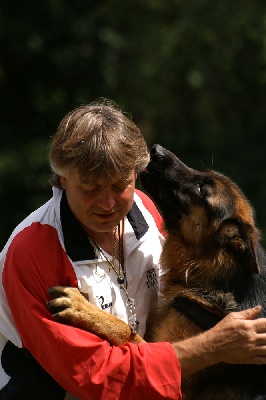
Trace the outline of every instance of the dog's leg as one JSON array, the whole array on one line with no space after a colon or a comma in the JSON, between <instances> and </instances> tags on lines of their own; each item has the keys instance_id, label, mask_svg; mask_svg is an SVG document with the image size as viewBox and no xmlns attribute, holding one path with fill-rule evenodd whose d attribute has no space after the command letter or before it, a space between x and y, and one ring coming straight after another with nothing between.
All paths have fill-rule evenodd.
<instances>
[{"instance_id":1,"label":"dog's leg","mask_svg":"<svg viewBox=\"0 0 266 400\"><path fill-rule=\"evenodd\" d=\"M126 323L115 317L105 312L96 306L89 303L77 288L57 286L49 289L49 293L53 299L46 304L57 321L80 328L95 334L114 345L121 345L127 342L137 343L145 341L137 334L134 334Z\"/></svg>"}]
</instances>

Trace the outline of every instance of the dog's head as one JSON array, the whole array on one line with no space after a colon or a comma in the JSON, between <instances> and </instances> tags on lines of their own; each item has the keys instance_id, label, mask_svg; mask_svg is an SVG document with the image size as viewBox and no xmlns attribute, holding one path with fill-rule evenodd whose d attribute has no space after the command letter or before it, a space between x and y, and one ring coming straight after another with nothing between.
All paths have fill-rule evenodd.
<instances>
[{"instance_id":1,"label":"dog's head","mask_svg":"<svg viewBox=\"0 0 266 400\"><path fill-rule=\"evenodd\" d=\"M166 229L169 235L176 238L188 248L200 256L214 252L227 261L233 259L255 273L259 273L259 268L255 249L258 241L258 233L254 226L253 210L249 202L238 187L230 179L215 171L209 170L202 172L190 168L183 163L172 153L159 145L154 145L151 150L151 159L146 169L141 172L140 177L141 183L144 189L156 203L163 217Z\"/></svg>"}]
</instances>

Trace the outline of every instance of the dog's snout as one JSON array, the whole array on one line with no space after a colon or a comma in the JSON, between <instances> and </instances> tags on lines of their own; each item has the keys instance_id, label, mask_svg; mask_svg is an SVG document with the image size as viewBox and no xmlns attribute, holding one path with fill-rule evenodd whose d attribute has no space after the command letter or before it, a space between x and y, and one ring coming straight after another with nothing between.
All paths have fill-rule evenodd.
<instances>
[{"instance_id":1,"label":"dog's snout","mask_svg":"<svg viewBox=\"0 0 266 400\"><path fill-rule=\"evenodd\" d=\"M160 151L161 148L162 150L162 146L158 144L154 144L151 149L151 153L154 154L155 154Z\"/></svg>"},{"instance_id":2,"label":"dog's snout","mask_svg":"<svg viewBox=\"0 0 266 400\"><path fill-rule=\"evenodd\" d=\"M160 145L158 144L154 144L151 149L151 156L163 156L164 154L165 149Z\"/></svg>"}]
</instances>

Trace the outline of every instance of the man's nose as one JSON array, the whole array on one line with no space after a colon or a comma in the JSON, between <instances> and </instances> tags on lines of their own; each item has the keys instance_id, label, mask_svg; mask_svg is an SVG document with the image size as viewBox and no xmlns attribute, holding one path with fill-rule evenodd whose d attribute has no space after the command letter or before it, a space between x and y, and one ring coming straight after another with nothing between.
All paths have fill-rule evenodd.
<instances>
[{"instance_id":1,"label":"man's nose","mask_svg":"<svg viewBox=\"0 0 266 400\"><path fill-rule=\"evenodd\" d=\"M114 207L115 203L115 200L113 194L111 190L103 190L101 194L98 199L98 206L105 210L110 210Z\"/></svg>"}]
</instances>

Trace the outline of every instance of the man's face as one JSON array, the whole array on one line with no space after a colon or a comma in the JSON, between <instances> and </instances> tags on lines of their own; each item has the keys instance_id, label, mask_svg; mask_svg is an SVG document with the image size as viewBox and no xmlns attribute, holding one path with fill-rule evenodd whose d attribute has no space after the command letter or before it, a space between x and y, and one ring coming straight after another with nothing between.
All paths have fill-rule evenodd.
<instances>
[{"instance_id":1,"label":"man's face","mask_svg":"<svg viewBox=\"0 0 266 400\"><path fill-rule=\"evenodd\" d=\"M69 207L88 235L93 231L98 232L110 232L115 228L124 216L128 213L132 206L136 177L135 171L132 171L127 181L121 181L114 179L108 186L101 180L96 180L92 183L87 183L81 179L77 171L72 169L66 177L60 177L61 186L65 189Z\"/></svg>"}]
</instances>

